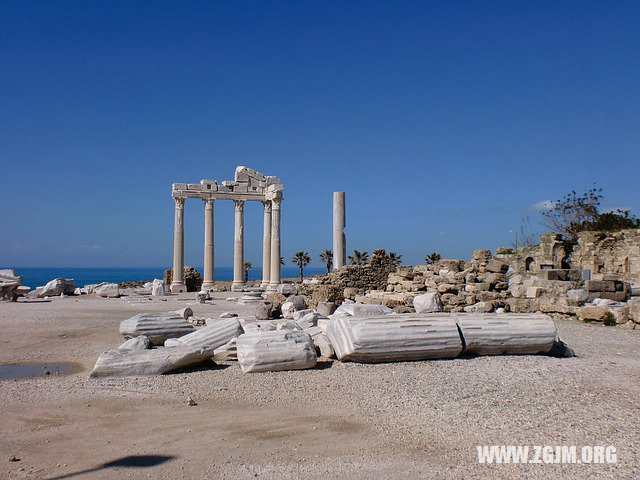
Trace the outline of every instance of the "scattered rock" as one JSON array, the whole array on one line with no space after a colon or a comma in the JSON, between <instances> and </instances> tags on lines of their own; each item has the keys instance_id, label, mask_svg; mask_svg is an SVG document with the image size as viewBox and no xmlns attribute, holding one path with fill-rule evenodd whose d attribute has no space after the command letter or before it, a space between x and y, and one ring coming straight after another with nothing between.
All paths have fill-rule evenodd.
<instances>
[{"instance_id":1,"label":"scattered rock","mask_svg":"<svg viewBox=\"0 0 640 480\"><path fill-rule=\"evenodd\" d=\"M151 286L151 295L156 297L159 296L164 296L165 294L164 284L162 280L158 279L154 279Z\"/></svg>"},{"instance_id":2,"label":"scattered rock","mask_svg":"<svg viewBox=\"0 0 640 480\"><path fill-rule=\"evenodd\" d=\"M296 294L298 290L296 285L295 284L287 283L281 283L277 288L276 292L279 294L285 295L286 296L291 295L295 295Z\"/></svg>"},{"instance_id":3,"label":"scattered rock","mask_svg":"<svg viewBox=\"0 0 640 480\"><path fill-rule=\"evenodd\" d=\"M139 350L150 349L152 345L148 337L144 335L140 335L140 336L127 340L117 348L123 350Z\"/></svg>"},{"instance_id":4,"label":"scattered rock","mask_svg":"<svg viewBox=\"0 0 640 480\"><path fill-rule=\"evenodd\" d=\"M319 315L327 317L330 315L332 315L335 311L337 307L334 302L319 302L316 307L316 311Z\"/></svg>"},{"instance_id":5,"label":"scattered rock","mask_svg":"<svg viewBox=\"0 0 640 480\"><path fill-rule=\"evenodd\" d=\"M98 296L108 298L117 298L119 295L119 289L117 284L113 283L105 283L100 285L95 288L94 293Z\"/></svg>"},{"instance_id":6,"label":"scattered rock","mask_svg":"<svg viewBox=\"0 0 640 480\"><path fill-rule=\"evenodd\" d=\"M426 293L418 295L413 299L413 305L417 313L425 313L438 312L442 311L442 305L439 294L435 292L430 293Z\"/></svg>"}]
</instances>

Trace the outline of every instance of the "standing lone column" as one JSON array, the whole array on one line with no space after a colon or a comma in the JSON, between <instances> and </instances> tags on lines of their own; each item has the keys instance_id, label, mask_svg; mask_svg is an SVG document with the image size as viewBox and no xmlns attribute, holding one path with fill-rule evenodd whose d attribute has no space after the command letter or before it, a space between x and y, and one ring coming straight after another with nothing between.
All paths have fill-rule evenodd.
<instances>
[{"instance_id":1,"label":"standing lone column","mask_svg":"<svg viewBox=\"0 0 640 480\"><path fill-rule=\"evenodd\" d=\"M262 274L261 288L266 289L270 283L271 255L271 234L272 212L272 208L271 201L262 201L264 208L263 240L263 251Z\"/></svg>"},{"instance_id":2,"label":"standing lone column","mask_svg":"<svg viewBox=\"0 0 640 480\"><path fill-rule=\"evenodd\" d=\"M203 290L214 286L214 198L204 198L205 207L204 214L204 230L204 277L202 287Z\"/></svg>"},{"instance_id":3,"label":"standing lone column","mask_svg":"<svg viewBox=\"0 0 640 480\"><path fill-rule=\"evenodd\" d=\"M282 198L274 198L272 201L271 228L271 252L270 277L268 290L276 290L281 281L281 258L280 235L280 218Z\"/></svg>"},{"instance_id":4,"label":"standing lone column","mask_svg":"<svg viewBox=\"0 0 640 480\"><path fill-rule=\"evenodd\" d=\"M344 230L346 222L345 219L345 192L334 192L333 197L333 263L334 269L339 268L345 265L346 257L346 240Z\"/></svg>"},{"instance_id":5,"label":"standing lone column","mask_svg":"<svg viewBox=\"0 0 640 480\"><path fill-rule=\"evenodd\" d=\"M234 241L234 274L232 286L232 289L237 290L242 290L244 283L244 200L234 200L235 204L235 218Z\"/></svg>"},{"instance_id":6,"label":"standing lone column","mask_svg":"<svg viewBox=\"0 0 640 480\"><path fill-rule=\"evenodd\" d=\"M174 250L173 267L172 282L170 288L173 293L185 292L186 288L183 277L184 259L184 204L185 200L184 198L174 197L175 206L174 229Z\"/></svg>"}]
</instances>

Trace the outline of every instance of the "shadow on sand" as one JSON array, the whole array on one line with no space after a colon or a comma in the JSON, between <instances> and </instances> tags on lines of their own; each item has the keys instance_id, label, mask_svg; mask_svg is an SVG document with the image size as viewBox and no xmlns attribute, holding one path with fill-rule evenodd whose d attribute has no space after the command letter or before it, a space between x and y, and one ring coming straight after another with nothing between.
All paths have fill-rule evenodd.
<instances>
[{"instance_id":1,"label":"shadow on sand","mask_svg":"<svg viewBox=\"0 0 640 480\"><path fill-rule=\"evenodd\" d=\"M131 455L114 460L110 462L104 463L93 468L70 473L63 475L49 478L46 480L61 480L101 470L107 468L146 468L158 466L164 463L174 460L176 456L156 455Z\"/></svg>"}]
</instances>

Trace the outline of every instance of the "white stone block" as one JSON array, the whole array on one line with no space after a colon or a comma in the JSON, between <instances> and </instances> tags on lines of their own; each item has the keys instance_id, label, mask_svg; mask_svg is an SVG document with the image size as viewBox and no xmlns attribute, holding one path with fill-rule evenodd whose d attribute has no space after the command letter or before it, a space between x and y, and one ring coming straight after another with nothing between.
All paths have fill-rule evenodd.
<instances>
[{"instance_id":1,"label":"white stone block","mask_svg":"<svg viewBox=\"0 0 640 480\"><path fill-rule=\"evenodd\" d=\"M314 345L311 338L307 333L300 331L277 330L268 332L245 333L237 338L237 346L238 360L244 373L313 368L317 362L317 357Z\"/></svg>"},{"instance_id":2,"label":"white stone block","mask_svg":"<svg viewBox=\"0 0 640 480\"><path fill-rule=\"evenodd\" d=\"M415 309L417 313L425 313L440 312L442 309L442 304L438 293L424 293L416 296L413 300L413 304Z\"/></svg>"}]
</instances>

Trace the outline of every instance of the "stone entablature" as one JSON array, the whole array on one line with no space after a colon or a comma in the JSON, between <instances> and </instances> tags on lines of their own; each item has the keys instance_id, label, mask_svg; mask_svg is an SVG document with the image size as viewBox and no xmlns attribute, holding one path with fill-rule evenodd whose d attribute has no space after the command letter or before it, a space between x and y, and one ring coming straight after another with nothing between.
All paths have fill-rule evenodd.
<instances>
[{"instance_id":1,"label":"stone entablature","mask_svg":"<svg viewBox=\"0 0 640 480\"><path fill-rule=\"evenodd\" d=\"M253 201L271 200L282 197L283 187L280 180L274 176L267 176L243 166L237 166L235 173L234 181L223 181L220 185L214 180L201 180L199 184L172 183L172 194L174 198L202 198Z\"/></svg>"},{"instance_id":2,"label":"stone entablature","mask_svg":"<svg viewBox=\"0 0 640 480\"><path fill-rule=\"evenodd\" d=\"M233 181L223 181L220 185L214 180L201 180L199 184L172 183L172 194L175 204L173 280L170 287L172 292L180 292L185 291L183 275L184 259L184 206L186 198L199 198L205 202L204 267L203 289L214 286L214 200L231 200L235 202L234 255L234 272L233 289L242 289L244 282L244 205L246 201L259 201L264 204L263 261L263 278L261 286L274 291L280 283L281 277L280 248L280 216L283 187L279 179L273 176L266 176L256 171L243 166L237 166Z\"/></svg>"}]
</instances>

